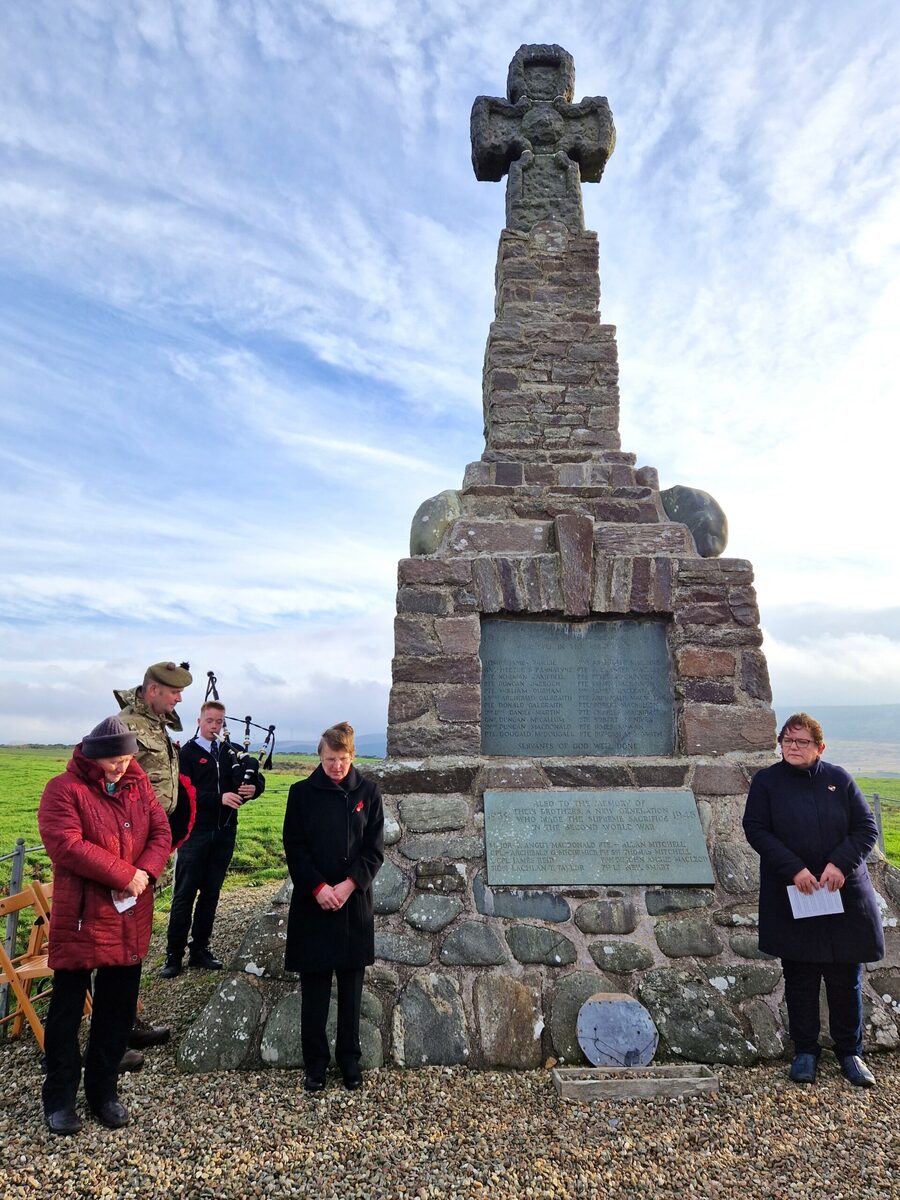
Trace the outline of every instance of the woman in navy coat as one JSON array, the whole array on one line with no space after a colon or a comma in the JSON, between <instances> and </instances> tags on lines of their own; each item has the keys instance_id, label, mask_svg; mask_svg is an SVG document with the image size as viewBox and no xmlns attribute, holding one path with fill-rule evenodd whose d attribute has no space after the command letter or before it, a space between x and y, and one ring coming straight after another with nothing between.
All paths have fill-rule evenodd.
<instances>
[{"instance_id":1,"label":"woman in navy coat","mask_svg":"<svg viewBox=\"0 0 900 1200\"><path fill-rule=\"evenodd\" d=\"M322 1091L330 1055L326 1027L333 971L337 979L338 1005L335 1057L347 1089L361 1087L359 1025L364 967L374 962L374 916L372 883L383 862L383 804L377 784L363 778L352 765L355 751L352 727L345 722L325 730L318 745L320 764L309 778L293 785L289 792L283 830L285 853L293 887L286 942L285 969L301 973L301 1039L308 1091Z\"/></svg>"},{"instance_id":2,"label":"woman in navy coat","mask_svg":"<svg viewBox=\"0 0 900 1200\"><path fill-rule=\"evenodd\" d=\"M790 1033L795 1052L789 1077L797 1083L814 1083L819 1055L819 991L824 978L829 1010L830 1031L843 1074L856 1086L874 1086L874 1078L862 1060L861 963L878 961L885 951L879 910L865 862L878 837L874 818L856 783L846 771L820 759L825 747L822 726L806 713L791 715L779 734L782 761L757 773L749 789L743 825L748 841L760 856L759 948L782 959ZM844 912L805 918L793 917L787 889L791 884L807 896L822 888L840 892Z\"/></svg>"}]
</instances>

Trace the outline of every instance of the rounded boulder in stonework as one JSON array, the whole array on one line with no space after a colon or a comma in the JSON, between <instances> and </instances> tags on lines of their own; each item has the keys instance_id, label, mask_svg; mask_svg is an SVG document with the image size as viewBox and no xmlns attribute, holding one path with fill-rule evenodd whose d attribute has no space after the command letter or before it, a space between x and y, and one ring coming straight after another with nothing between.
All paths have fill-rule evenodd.
<instances>
[{"instance_id":1,"label":"rounded boulder in stonework","mask_svg":"<svg viewBox=\"0 0 900 1200\"><path fill-rule=\"evenodd\" d=\"M221 982L179 1045L177 1055L178 1066L182 1071L199 1073L217 1070L231 1070L254 1064L262 1009L262 999L256 987L239 976L231 976Z\"/></svg>"},{"instance_id":2,"label":"rounded boulder in stonework","mask_svg":"<svg viewBox=\"0 0 900 1200\"><path fill-rule=\"evenodd\" d=\"M772 964L750 962L723 966L704 965L702 969L712 985L730 1002L740 1001L756 996L767 995L773 991L781 978L781 967Z\"/></svg>"},{"instance_id":3,"label":"rounded boulder in stonework","mask_svg":"<svg viewBox=\"0 0 900 1200\"><path fill-rule=\"evenodd\" d=\"M575 923L582 932L589 934L625 934L633 932L637 926L639 918L634 904L628 900L615 898L611 899L585 902L579 905L575 913Z\"/></svg>"},{"instance_id":4,"label":"rounded boulder in stonework","mask_svg":"<svg viewBox=\"0 0 900 1200\"><path fill-rule=\"evenodd\" d=\"M589 951L596 965L602 969L617 974L625 974L640 970L645 970L653 965L653 956L648 948L628 941L604 942L600 941L589 944Z\"/></svg>"},{"instance_id":5,"label":"rounded boulder in stonework","mask_svg":"<svg viewBox=\"0 0 900 1200\"><path fill-rule=\"evenodd\" d=\"M294 991L285 996L275 1004L264 1026L260 1046L260 1055L264 1064L275 1067L293 1069L300 1068L303 1064L303 1059L300 1038L300 1013L301 1003L299 991Z\"/></svg>"},{"instance_id":6,"label":"rounded boulder in stonework","mask_svg":"<svg viewBox=\"0 0 900 1200\"><path fill-rule=\"evenodd\" d=\"M230 963L230 969L259 977L278 978L293 978L285 974L284 961L288 914L288 909L281 906L258 916L246 933L237 952Z\"/></svg>"},{"instance_id":7,"label":"rounded boulder in stonework","mask_svg":"<svg viewBox=\"0 0 900 1200\"><path fill-rule=\"evenodd\" d=\"M385 846L390 846L395 844L400 840L401 834L401 830L398 822L395 816L387 811L384 812L384 830L383 834Z\"/></svg>"},{"instance_id":8,"label":"rounded boulder in stonework","mask_svg":"<svg viewBox=\"0 0 900 1200\"><path fill-rule=\"evenodd\" d=\"M375 913L384 915L399 911L409 892L411 884L406 874L389 859L385 859L373 882L373 903Z\"/></svg>"},{"instance_id":9,"label":"rounded boulder in stonework","mask_svg":"<svg viewBox=\"0 0 900 1200\"><path fill-rule=\"evenodd\" d=\"M722 842L713 847L713 864L717 878L724 890L732 894L737 894L757 891L759 887L759 858L751 848L743 844Z\"/></svg>"},{"instance_id":10,"label":"rounded boulder in stonework","mask_svg":"<svg viewBox=\"0 0 900 1200\"><path fill-rule=\"evenodd\" d=\"M755 904L738 904L718 909L712 916L717 925L729 928L744 930L755 930L759 923L759 905Z\"/></svg>"},{"instance_id":11,"label":"rounded boulder in stonework","mask_svg":"<svg viewBox=\"0 0 900 1200\"><path fill-rule=\"evenodd\" d=\"M465 797L453 794L445 795L432 795L421 794L405 796L400 803L401 813L405 827L414 833L429 833L455 831L465 828L469 820L469 806Z\"/></svg>"},{"instance_id":12,"label":"rounded boulder in stonework","mask_svg":"<svg viewBox=\"0 0 900 1200\"><path fill-rule=\"evenodd\" d=\"M671 958L692 957L710 957L718 955L723 950L722 942L712 922L708 919L696 917L684 917L657 921L654 932L658 946L666 956Z\"/></svg>"},{"instance_id":13,"label":"rounded boulder in stonework","mask_svg":"<svg viewBox=\"0 0 900 1200\"><path fill-rule=\"evenodd\" d=\"M676 485L659 493L665 511L670 520L686 525L692 536L698 553L702 558L720 557L727 545L728 533L727 517L718 502L707 492L700 489Z\"/></svg>"},{"instance_id":14,"label":"rounded boulder in stonework","mask_svg":"<svg viewBox=\"0 0 900 1200\"><path fill-rule=\"evenodd\" d=\"M586 1061L578 1041L577 1028L578 1014L584 1002L597 992L609 992L613 990L608 980L598 972L578 971L559 981L554 990L550 1010L549 1029L554 1052L561 1062L576 1064Z\"/></svg>"},{"instance_id":15,"label":"rounded boulder in stonework","mask_svg":"<svg viewBox=\"0 0 900 1200\"><path fill-rule=\"evenodd\" d=\"M774 957L759 950L758 935L755 931L738 931L731 934L729 940L731 949L735 954L747 959L763 961L771 961Z\"/></svg>"},{"instance_id":16,"label":"rounded boulder in stonework","mask_svg":"<svg viewBox=\"0 0 900 1200\"><path fill-rule=\"evenodd\" d=\"M522 983L505 975L482 975L476 979L473 991L474 1005L480 1032L483 1062L487 1066L527 1070L539 1067L542 1061L541 1036L544 1025L541 1012L540 996Z\"/></svg>"},{"instance_id":17,"label":"rounded boulder in stonework","mask_svg":"<svg viewBox=\"0 0 900 1200\"><path fill-rule=\"evenodd\" d=\"M293 883L289 876L282 884L274 898L273 904L278 905L282 904L289 905L291 901L293 892Z\"/></svg>"},{"instance_id":18,"label":"rounded boulder in stonework","mask_svg":"<svg viewBox=\"0 0 900 1200\"><path fill-rule=\"evenodd\" d=\"M446 965L466 965L477 966L498 965L507 961L506 952L496 933L486 924L471 921L459 924L446 937L440 952L440 961Z\"/></svg>"},{"instance_id":19,"label":"rounded boulder in stonework","mask_svg":"<svg viewBox=\"0 0 900 1200\"><path fill-rule=\"evenodd\" d=\"M649 888L645 894L645 900L648 914L652 916L664 915L694 909L711 907L715 901L713 891L691 888Z\"/></svg>"},{"instance_id":20,"label":"rounded boulder in stonework","mask_svg":"<svg viewBox=\"0 0 900 1200\"><path fill-rule=\"evenodd\" d=\"M575 946L568 938L555 930L526 925L517 925L506 930L506 939L516 959L520 962L527 964L537 963L558 967L572 964L576 958Z\"/></svg>"},{"instance_id":21,"label":"rounded boulder in stonework","mask_svg":"<svg viewBox=\"0 0 900 1200\"><path fill-rule=\"evenodd\" d=\"M633 997L622 993L595 993L583 1004L578 1014L576 1028L579 1044L583 1054L593 1066L634 1067L646 1066L653 1060L659 1040L658 1032L649 1011Z\"/></svg>"},{"instance_id":22,"label":"rounded boulder in stonework","mask_svg":"<svg viewBox=\"0 0 900 1200\"><path fill-rule=\"evenodd\" d=\"M750 1024L754 1041L758 1049L760 1057L768 1060L782 1057L785 1047L786 1034L776 1015L760 997L754 997L744 1003L742 1009Z\"/></svg>"},{"instance_id":23,"label":"rounded boulder in stonework","mask_svg":"<svg viewBox=\"0 0 900 1200\"><path fill-rule=\"evenodd\" d=\"M416 929L431 933L439 932L452 922L462 910L463 906L461 900L454 896L419 894L412 900L404 915L406 922Z\"/></svg>"},{"instance_id":24,"label":"rounded boulder in stonework","mask_svg":"<svg viewBox=\"0 0 900 1200\"><path fill-rule=\"evenodd\" d=\"M483 876L479 870L473 878L473 892L478 912L488 916L513 919L536 919L555 922L563 922L569 919L571 911L566 899L556 894L531 890L509 888L494 890L485 884Z\"/></svg>"},{"instance_id":25,"label":"rounded boulder in stonework","mask_svg":"<svg viewBox=\"0 0 900 1200\"><path fill-rule=\"evenodd\" d=\"M674 1055L689 1061L747 1066L758 1059L758 1049L745 1035L741 1023L723 997L705 980L673 968L661 967L647 972L638 988L639 998L649 1011L668 1050Z\"/></svg>"},{"instance_id":26,"label":"rounded boulder in stonework","mask_svg":"<svg viewBox=\"0 0 900 1200\"><path fill-rule=\"evenodd\" d=\"M381 932L376 929L375 938L375 958L408 965L419 966L427 964L431 958L432 948L430 939L385 931Z\"/></svg>"},{"instance_id":27,"label":"rounded boulder in stonework","mask_svg":"<svg viewBox=\"0 0 900 1200\"><path fill-rule=\"evenodd\" d=\"M470 1052L464 1009L456 980L449 976L431 973L412 977L403 991L393 1011L393 1054L399 1065L410 1067L430 1065L453 1065L467 1062Z\"/></svg>"},{"instance_id":28,"label":"rounded boulder in stonework","mask_svg":"<svg viewBox=\"0 0 900 1200\"><path fill-rule=\"evenodd\" d=\"M424 501L415 512L411 525L410 536L410 556L427 555L436 553L449 527L461 514L461 505L459 491L448 489Z\"/></svg>"}]
</instances>

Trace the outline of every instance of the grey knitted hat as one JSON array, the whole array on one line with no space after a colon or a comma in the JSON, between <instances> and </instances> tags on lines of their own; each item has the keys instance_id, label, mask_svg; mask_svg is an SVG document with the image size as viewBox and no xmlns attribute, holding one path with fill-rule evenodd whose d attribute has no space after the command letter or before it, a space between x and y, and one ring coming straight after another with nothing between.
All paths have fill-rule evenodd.
<instances>
[{"instance_id":1,"label":"grey knitted hat","mask_svg":"<svg viewBox=\"0 0 900 1200\"><path fill-rule=\"evenodd\" d=\"M82 754L89 759L111 758L136 754L138 749L136 736L118 716L109 716L102 721L82 740L81 747Z\"/></svg>"}]
</instances>

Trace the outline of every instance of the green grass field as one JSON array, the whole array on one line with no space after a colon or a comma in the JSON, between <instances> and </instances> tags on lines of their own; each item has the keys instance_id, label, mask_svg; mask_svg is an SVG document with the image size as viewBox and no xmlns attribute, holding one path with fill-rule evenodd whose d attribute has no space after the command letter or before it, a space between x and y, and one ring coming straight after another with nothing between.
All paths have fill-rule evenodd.
<instances>
[{"instance_id":1,"label":"green grass field","mask_svg":"<svg viewBox=\"0 0 900 1200\"><path fill-rule=\"evenodd\" d=\"M282 756L276 762L276 769L267 774L267 789L263 796L247 804L241 811L236 851L226 886L253 886L285 875L281 830L288 789L292 783L307 776L318 760L310 756ZM0 855L12 853L18 836L25 837L28 848L40 845L36 814L42 790L48 779L64 770L71 752L68 747L26 747L0 746ZM877 792L881 799L886 853L893 864L900 867L900 778L858 777L858 783L867 796ZM41 852L28 855L26 874L50 877L46 857ZM0 863L0 892L6 889L9 877L9 862Z\"/></svg>"}]
</instances>

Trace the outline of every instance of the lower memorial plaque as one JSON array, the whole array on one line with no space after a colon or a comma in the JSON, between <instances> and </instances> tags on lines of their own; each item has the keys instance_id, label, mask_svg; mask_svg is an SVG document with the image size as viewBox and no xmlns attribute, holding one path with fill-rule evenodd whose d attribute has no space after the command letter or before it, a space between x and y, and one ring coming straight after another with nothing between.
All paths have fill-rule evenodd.
<instances>
[{"instance_id":1,"label":"lower memorial plaque","mask_svg":"<svg viewBox=\"0 0 900 1200\"><path fill-rule=\"evenodd\" d=\"M485 833L488 883L493 886L516 885L680 884L711 885L714 880L694 795L689 789L665 790L558 790L484 791Z\"/></svg>"}]
</instances>

